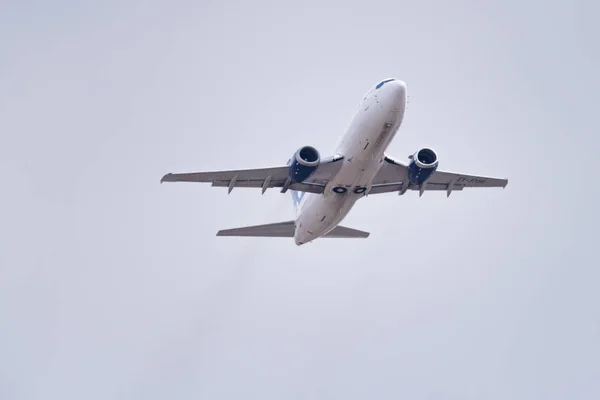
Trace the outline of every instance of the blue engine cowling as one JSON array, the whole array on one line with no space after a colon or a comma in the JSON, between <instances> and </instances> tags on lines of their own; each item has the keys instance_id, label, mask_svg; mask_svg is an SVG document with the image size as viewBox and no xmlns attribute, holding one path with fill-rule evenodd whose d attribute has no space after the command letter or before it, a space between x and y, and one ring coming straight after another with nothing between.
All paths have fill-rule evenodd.
<instances>
[{"instance_id":1,"label":"blue engine cowling","mask_svg":"<svg viewBox=\"0 0 600 400\"><path fill-rule=\"evenodd\" d=\"M432 149L426 148L422 148L413 155L409 164L408 169L409 180L413 185L417 185L419 186L426 182L437 168L438 166L438 158L436 153Z\"/></svg>"},{"instance_id":2,"label":"blue engine cowling","mask_svg":"<svg viewBox=\"0 0 600 400\"><path fill-rule=\"evenodd\" d=\"M314 174L320 164L320 154L313 146L304 146L295 152L292 158L289 162L289 176L293 182L299 183L304 181Z\"/></svg>"}]
</instances>

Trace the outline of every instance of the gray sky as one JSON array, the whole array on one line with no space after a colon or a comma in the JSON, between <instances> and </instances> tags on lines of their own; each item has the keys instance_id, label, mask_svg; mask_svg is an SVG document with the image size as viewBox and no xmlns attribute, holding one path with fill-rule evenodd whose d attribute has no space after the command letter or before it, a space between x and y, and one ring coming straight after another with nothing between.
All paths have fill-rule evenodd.
<instances>
[{"instance_id":1,"label":"gray sky","mask_svg":"<svg viewBox=\"0 0 600 400\"><path fill-rule=\"evenodd\" d=\"M592 2L507 1L498 3L429 1L258 2L176 1L10 1L0 4L0 298L0 399L400 399L600 399L600 265L596 258L599 189L595 177L600 127L597 118L600 67L598 9ZM323 240L299 248L290 240L216 238L217 229L287 220L293 216L291 196L243 189L228 191L200 184L158 184L163 173L282 165L300 145L315 145L324 156L329 155L363 94L380 79L393 76L407 81L410 102L404 123L388 153L402 160L422 146L431 146L440 154L441 169L509 178L507 189L457 191L447 200L444 193L372 196L360 202L343 224L372 232L365 241Z\"/></svg>"}]
</instances>

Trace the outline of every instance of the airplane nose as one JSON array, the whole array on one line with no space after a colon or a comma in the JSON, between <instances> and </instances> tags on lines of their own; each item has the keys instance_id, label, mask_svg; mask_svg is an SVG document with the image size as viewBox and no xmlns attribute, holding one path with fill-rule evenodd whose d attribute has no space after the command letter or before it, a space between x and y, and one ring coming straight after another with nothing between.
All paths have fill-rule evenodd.
<instances>
[{"instance_id":1,"label":"airplane nose","mask_svg":"<svg viewBox=\"0 0 600 400\"><path fill-rule=\"evenodd\" d=\"M407 97L407 91L406 82L399 80L395 80L390 83L388 90L390 94L390 99L392 103L396 105L396 107L404 108L406 103Z\"/></svg>"},{"instance_id":2,"label":"airplane nose","mask_svg":"<svg viewBox=\"0 0 600 400\"><path fill-rule=\"evenodd\" d=\"M395 80L391 82L389 83L391 83L390 87L393 88L393 91L397 96L402 97L406 97L407 87L405 82L400 80Z\"/></svg>"}]
</instances>

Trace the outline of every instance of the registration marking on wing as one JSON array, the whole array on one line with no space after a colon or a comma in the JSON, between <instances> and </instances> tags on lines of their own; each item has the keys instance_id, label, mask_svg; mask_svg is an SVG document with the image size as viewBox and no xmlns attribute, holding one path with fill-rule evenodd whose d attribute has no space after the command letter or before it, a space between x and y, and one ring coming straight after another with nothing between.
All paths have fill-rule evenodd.
<instances>
[{"instance_id":1,"label":"registration marking on wing","mask_svg":"<svg viewBox=\"0 0 600 400\"><path fill-rule=\"evenodd\" d=\"M458 183L463 182L475 184L484 184L488 181L486 179L474 178L469 178L462 176L458 178L457 178L456 182Z\"/></svg>"}]
</instances>

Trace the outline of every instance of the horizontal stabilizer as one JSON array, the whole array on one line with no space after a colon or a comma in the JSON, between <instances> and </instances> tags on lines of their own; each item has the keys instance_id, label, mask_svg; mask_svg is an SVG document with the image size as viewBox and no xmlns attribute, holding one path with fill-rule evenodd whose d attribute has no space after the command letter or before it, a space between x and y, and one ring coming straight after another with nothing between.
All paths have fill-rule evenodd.
<instances>
[{"instance_id":1,"label":"horizontal stabilizer","mask_svg":"<svg viewBox=\"0 0 600 400\"><path fill-rule=\"evenodd\" d=\"M295 225L295 221L287 221L285 222L275 223L222 230L217 232L217 236L253 237L283 237L290 238L294 237ZM370 233L341 226L338 226L322 237L326 238L367 238Z\"/></svg>"},{"instance_id":2,"label":"horizontal stabilizer","mask_svg":"<svg viewBox=\"0 0 600 400\"><path fill-rule=\"evenodd\" d=\"M287 221L285 222L275 223L236 228L218 231L217 236L235 236L258 237L284 237L293 238L295 229L294 221Z\"/></svg>"},{"instance_id":3,"label":"horizontal stabilizer","mask_svg":"<svg viewBox=\"0 0 600 400\"><path fill-rule=\"evenodd\" d=\"M371 234L368 232L362 231L342 226L337 226L331 231L322 237L329 238L366 238Z\"/></svg>"}]
</instances>

